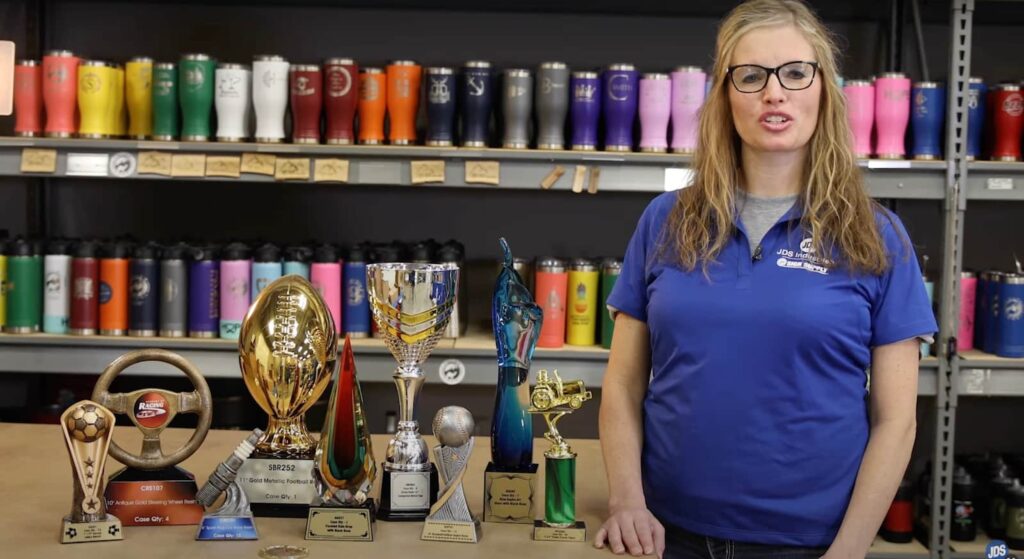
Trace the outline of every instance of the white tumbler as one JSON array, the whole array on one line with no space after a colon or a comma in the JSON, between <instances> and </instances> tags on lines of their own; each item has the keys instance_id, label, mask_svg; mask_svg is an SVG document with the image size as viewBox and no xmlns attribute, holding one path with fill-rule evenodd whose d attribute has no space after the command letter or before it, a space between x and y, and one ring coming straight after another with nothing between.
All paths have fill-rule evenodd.
<instances>
[{"instance_id":1,"label":"white tumbler","mask_svg":"<svg viewBox=\"0 0 1024 559\"><path fill-rule=\"evenodd\" d=\"M215 74L215 106L218 125L216 135L218 141L231 142L240 142L246 140L249 136L249 130L251 72L248 66L240 64L224 63L218 65Z\"/></svg>"},{"instance_id":2,"label":"white tumbler","mask_svg":"<svg viewBox=\"0 0 1024 559\"><path fill-rule=\"evenodd\" d=\"M282 142L285 137L284 118L288 103L289 62L282 57L275 55L262 55L254 58L252 69L252 97L256 121L255 140L262 143L273 143Z\"/></svg>"}]
</instances>

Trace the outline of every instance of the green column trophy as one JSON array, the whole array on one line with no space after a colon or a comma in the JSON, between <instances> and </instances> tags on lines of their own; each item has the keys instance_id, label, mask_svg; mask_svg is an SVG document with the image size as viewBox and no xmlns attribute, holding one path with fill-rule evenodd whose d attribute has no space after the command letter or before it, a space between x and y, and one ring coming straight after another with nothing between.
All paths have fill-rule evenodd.
<instances>
[{"instance_id":1,"label":"green column trophy","mask_svg":"<svg viewBox=\"0 0 1024 559\"><path fill-rule=\"evenodd\" d=\"M314 475L319 500L309 509L305 538L317 540L373 541L374 502L370 494L377 472L351 345L350 338L346 336L339 369L335 379L315 456Z\"/></svg>"},{"instance_id":2,"label":"green column trophy","mask_svg":"<svg viewBox=\"0 0 1024 559\"><path fill-rule=\"evenodd\" d=\"M532 392L530 413L538 413L544 416L548 429L543 436L553 444L545 453L545 518L534 522L533 539L541 541L564 541L581 542L586 540L586 527L583 521L575 520L575 475L576 455L557 429L557 423L563 416L581 408L584 402L592 398L592 393L586 390L582 381L562 381L556 371L552 372L553 378L549 377L546 370L540 370Z\"/></svg>"},{"instance_id":3,"label":"green column trophy","mask_svg":"<svg viewBox=\"0 0 1024 559\"><path fill-rule=\"evenodd\" d=\"M197 486L194 475L177 466L200 448L210 428L212 417L212 401L209 388L203 376L194 365L178 354L160 349L144 349L127 353L110 364L100 375L93 390L92 399L115 414L127 415L144 436L140 454L131 454L112 441L109 454L126 466L110 478L105 494L109 511L120 518L125 526L178 525L194 525L200 523L204 510L197 500ZM140 389L129 393L112 393L108 390L116 377L130 366L147 361L165 362L184 372L196 390L179 393L153 388ZM179 412L198 414L197 427L185 445L170 454L163 453L160 436Z\"/></svg>"},{"instance_id":4,"label":"green column trophy","mask_svg":"<svg viewBox=\"0 0 1024 559\"><path fill-rule=\"evenodd\" d=\"M543 319L542 309L534 301L530 291L514 268L514 261L507 241L503 238L499 240L503 253L503 266L495 284L492 302L492 319L498 362L498 378L491 432L491 460L484 473L484 521L532 524L534 520L534 501L537 465L533 460L533 437L532 418L528 412L529 402L529 370Z\"/></svg>"},{"instance_id":5,"label":"green column trophy","mask_svg":"<svg viewBox=\"0 0 1024 559\"><path fill-rule=\"evenodd\" d=\"M105 477L104 468L115 419L113 413L95 402L84 400L69 407L61 416L61 425L72 467L74 492L71 513L62 520L61 543L74 543L119 540L123 539L120 519L107 512L104 496Z\"/></svg>"}]
</instances>

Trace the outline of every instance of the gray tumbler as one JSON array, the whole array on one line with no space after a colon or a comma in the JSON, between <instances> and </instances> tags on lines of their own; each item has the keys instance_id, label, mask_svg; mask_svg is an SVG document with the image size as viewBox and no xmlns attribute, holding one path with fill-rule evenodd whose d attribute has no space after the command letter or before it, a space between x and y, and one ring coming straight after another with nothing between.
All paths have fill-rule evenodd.
<instances>
[{"instance_id":1,"label":"gray tumbler","mask_svg":"<svg viewBox=\"0 0 1024 559\"><path fill-rule=\"evenodd\" d=\"M529 128L532 106L533 78L530 71L525 69L508 69L504 72L503 95L503 111L504 133L503 147L509 149L524 149L528 147L529 139Z\"/></svg>"},{"instance_id":2,"label":"gray tumbler","mask_svg":"<svg viewBox=\"0 0 1024 559\"><path fill-rule=\"evenodd\" d=\"M540 65L537 74L537 84L535 92L535 101L537 116L537 149L556 150L562 150L565 146L564 130L569 103L569 80L570 72L568 66L561 62L545 62Z\"/></svg>"},{"instance_id":3,"label":"gray tumbler","mask_svg":"<svg viewBox=\"0 0 1024 559\"><path fill-rule=\"evenodd\" d=\"M164 337L185 337L187 330L187 322L188 264L186 259L190 248L182 243L163 248L160 266L159 323L159 336Z\"/></svg>"}]
</instances>

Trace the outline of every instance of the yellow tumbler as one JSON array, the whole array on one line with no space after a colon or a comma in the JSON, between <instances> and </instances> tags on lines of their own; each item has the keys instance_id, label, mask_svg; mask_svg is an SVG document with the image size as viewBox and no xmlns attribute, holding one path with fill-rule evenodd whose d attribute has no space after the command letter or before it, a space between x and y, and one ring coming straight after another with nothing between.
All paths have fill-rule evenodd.
<instances>
[{"instance_id":1,"label":"yellow tumbler","mask_svg":"<svg viewBox=\"0 0 1024 559\"><path fill-rule=\"evenodd\" d=\"M582 259L573 259L568 275L568 296L569 302L567 306L568 318L566 328L566 341L567 345L584 346L596 345L596 341L599 283L599 273L597 265L592 260Z\"/></svg>"},{"instance_id":2,"label":"yellow tumbler","mask_svg":"<svg viewBox=\"0 0 1024 559\"><path fill-rule=\"evenodd\" d=\"M112 128L113 120L111 115L114 107L116 78L111 64L103 61L93 60L87 60L80 64L78 76L78 101L80 117L79 137L86 138L103 138L110 137L114 132Z\"/></svg>"},{"instance_id":3,"label":"yellow tumbler","mask_svg":"<svg viewBox=\"0 0 1024 559\"><path fill-rule=\"evenodd\" d=\"M146 57L134 57L126 64L125 73L126 86L125 91L127 108L129 117L128 136L134 139L148 139L152 134L152 81L153 59Z\"/></svg>"}]
</instances>

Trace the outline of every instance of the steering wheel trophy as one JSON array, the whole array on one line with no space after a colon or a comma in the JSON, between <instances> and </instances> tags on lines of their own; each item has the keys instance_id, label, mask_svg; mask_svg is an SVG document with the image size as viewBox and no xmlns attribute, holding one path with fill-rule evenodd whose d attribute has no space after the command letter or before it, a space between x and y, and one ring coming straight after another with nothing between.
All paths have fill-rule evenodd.
<instances>
[{"instance_id":1,"label":"steering wheel trophy","mask_svg":"<svg viewBox=\"0 0 1024 559\"><path fill-rule=\"evenodd\" d=\"M212 419L212 401L209 387L198 369L180 355L162 349L144 349L125 354L109 365L101 374L94 388L92 399L115 414L126 415L144 435L140 454L129 453L112 441L108 454L127 466L110 477L106 492L109 512L120 518L125 526L158 525L194 525L200 522L205 509L196 501L197 486L193 475L177 466L195 452L206 438ZM130 366L147 361L158 361L170 364L184 372L196 390L179 393L154 388L137 390L129 393L112 393L108 390L116 377ZM169 454L163 453L160 436L178 413L193 413L199 416L197 428L185 445Z\"/></svg>"}]
</instances>

